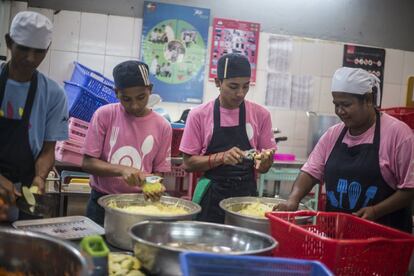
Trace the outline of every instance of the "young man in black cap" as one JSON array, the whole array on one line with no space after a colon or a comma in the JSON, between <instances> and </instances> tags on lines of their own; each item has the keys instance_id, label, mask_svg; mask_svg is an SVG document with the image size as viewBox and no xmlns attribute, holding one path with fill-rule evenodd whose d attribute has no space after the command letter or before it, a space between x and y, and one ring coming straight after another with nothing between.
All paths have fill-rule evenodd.
<instances>
[{"instance_id":1,"label":"young man in black cap","mask_svg":"<svg viewBox=\"0 0 414 276\"><path fill-rule=\"evenodd\" d=\"M87 209L87 216L102 225L104 221L104 209L97 204L97 200L104 195L109 194L139 192L139 186L143 184L146 176L152 173L170 172L171 168L170 159L172 132L170 124L161 116L147 107L148 100L152 90L152 85L149 80L149 69L146 63L131 60L120 63L114 68L113 73L115 88L120 103L112 104L101 107L94 114L86 138L84 149L83 169L92 174L91 183L92 190Z\"/></svg>"},{"instance_id":2,"label":"young man in black cap","mask_svg":"<svg viewBox=\"0 0 414 276\"><path fill-rule=\"evenodd\" d=\"M250 64L245 56L237 54L229 54L219 58L217 78L215 82L220 92L219 98L194 108L190 111L179 150L184 153L184 163L188 171L200 171L205 172L205 178L197 186L195 195L203 194L200 202L202 209L199 219L204 221L224 223L224 213L218 205L221 200L229 197L242 196L255 196L257 192L256 179L254 168L263 173L268 171L273 161L273 155L267 151L260 160L255 161L245 158L247 151L253 149L260 151L277 149L273 136L270 113L263 107L246 100L245 97L249 89L251 72Z\"/></svg>"}]
</instances>

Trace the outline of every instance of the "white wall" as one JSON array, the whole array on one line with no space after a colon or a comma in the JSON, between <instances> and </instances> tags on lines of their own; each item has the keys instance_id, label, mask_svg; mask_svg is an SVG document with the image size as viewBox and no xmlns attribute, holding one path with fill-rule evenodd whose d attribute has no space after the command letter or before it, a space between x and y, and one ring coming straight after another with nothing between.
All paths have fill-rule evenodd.
<instances>
[{"instance_id":1,"label":"white wall","mask_svg":"<svg viewBox=\"0 0 414 276\"><path fill-rule=\"evenodd\" d=\"M75 60L99 72L112 79L112 69L118 63L128 59L137 59L139 55L140 39L142 19L81 12L62 11L55 15L52 10L29 8L47 15L53 20L55 27L51 49L39 69L60 83L70 78L71 71ZM335 70L342 65L343 49L343 43L301 38L293 38L292 66L290 70L292 74L311 74L314 78L314 86L312 100L312 110L321 113L334 113L330 91L331 78ZM383 107L400 106L404 105L407 86L407 77L414 74L414 52L391 49L386 49L385 74L383 97ZM269 108L274 126L282 130L282 135L288 136L288 141L280 144L280 151L293 153L300 157L305 157L306 153L308 122L305 112L274 108ZM252 100L260 104L264 104L266 90L266 66L268 51L268 41L269 33L261 33L256 85L251 87L246 99ZM188 104L162 103L161 106L167 109L173 120L178 120L183 110L192 106ZM206 67L204 94L204 102L214 98L219 94L213 82L207 80L208 63ZM12 2L12 12L26 7L16 7L20 2Z\"/></svg>"}]
</instances>

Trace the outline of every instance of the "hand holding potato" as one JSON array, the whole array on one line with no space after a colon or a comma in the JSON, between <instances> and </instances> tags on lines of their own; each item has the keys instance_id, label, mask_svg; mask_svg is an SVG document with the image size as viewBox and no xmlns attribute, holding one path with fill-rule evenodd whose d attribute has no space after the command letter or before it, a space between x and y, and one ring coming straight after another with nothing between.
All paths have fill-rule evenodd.
<instances>
[{"instance_id":1,"label":"hand holding potato","mask_svg":"<svg viewBox=\"0 0 414 276\"><path fill-rule=\"evenodd\" d=\"M255 168L260 172L266 172L269 170L273 163L273 156L275 151L272 149L270 150L263 150L259 153L258 153L254 156Z\"/></svg>"}]
</instances>

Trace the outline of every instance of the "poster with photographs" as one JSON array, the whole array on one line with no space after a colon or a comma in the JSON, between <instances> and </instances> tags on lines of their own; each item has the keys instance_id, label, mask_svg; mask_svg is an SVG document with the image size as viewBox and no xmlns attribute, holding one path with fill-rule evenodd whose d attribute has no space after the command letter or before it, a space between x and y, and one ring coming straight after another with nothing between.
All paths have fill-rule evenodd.
<instances>
[{"instance_id":1,"label":"poster with photographs","mask_svg":"<svg viewBox=\"0 0 414 276\"><path fill-rule=\"evenodd\" d=\"M150 80L154 85L153 92L159 94L164 102L202 103L204 80L204 73L206 61L206 56L210 11L209 9L145 1L144 4L144 10L142 36L141 43L141 58L150 67Z\"/></svg>"},{"instance_id":2,"label":"poster with photographs","mask_svg":"<svg viewBox=\"0 0 414 276\"><path fill-rule=\"evenodd\" d=\"M381 83L381 91L383 91L384 70L385 60L385 49L378 48L350 45L344 44L343 66L363 69L375 75L380 79ZM381 98L382 100L382 93Z\"/></svg>"},{"instance_id":3,"label":"poster with photographs","mask_svg":"<svg viewBox=\"0 0 414 276\"><path fill-rule=\"evenodd\" d=\"M248 59L251 65L252 72L251 79L251 84L254 84L256 80L256 73L259 42L260 24L256 23L219 18L214 18L213 23L213 31L211 47L209 76L210 80L216 78L217 74L217 62L220 57L226 54L233 53L237 53L245 55Z\"/></svg>"}]
</instances>

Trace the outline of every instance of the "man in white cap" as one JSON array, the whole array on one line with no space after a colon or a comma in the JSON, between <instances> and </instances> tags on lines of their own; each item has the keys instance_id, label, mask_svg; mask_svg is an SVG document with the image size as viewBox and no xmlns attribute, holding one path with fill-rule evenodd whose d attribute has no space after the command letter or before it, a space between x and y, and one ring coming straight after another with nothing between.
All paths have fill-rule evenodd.
<instances>
[{"instance_id":1,"label":"man in white cap","mask_svg":"<svg viewBox=\"0 0 414 276\"><path fill-rule=\"evenodd\" d=\"M14 183L20 183L27 186L33 185L38 186L40 192L44 192L45 180L54 162L54 150L56 141L68 139L68 116L66 99L63 89L55 82L36 70L45 57L51 43L53 26L48 18L38 13L27 11L17 13L11 24L10 31L5 37L7 46L11 54L9 62L0 65L0 190L7 205L14 204L16 193ZM2 210L8 209L3 206Z\"/></svg>"},{"instance_id":2,"label":"man in white cap","mask_svg":"<svg viewBox=\"0 0 414 276\"><path fill-rule=\"evenodd\" d=\"M402 230L411 233L412 229L412 223L411 204L414 197L414 135L409 126L393 117L378 111L377 106L380 101L379 79L365 70L343 67L335 72L332 82L332 95L336 113L343 122L328 129L326 133L321 137L308 159L296 181L286 204L279 205L278 210L296 210L300 201L312 188L317 183L325 183L327 196L326 211L353 213L360 217Z\"/></svg>"}]
</instances>

